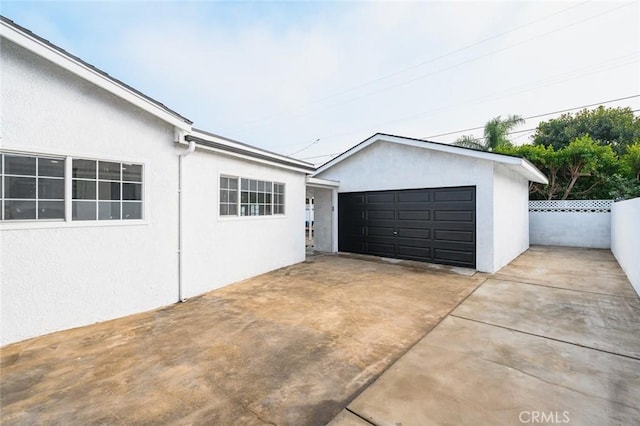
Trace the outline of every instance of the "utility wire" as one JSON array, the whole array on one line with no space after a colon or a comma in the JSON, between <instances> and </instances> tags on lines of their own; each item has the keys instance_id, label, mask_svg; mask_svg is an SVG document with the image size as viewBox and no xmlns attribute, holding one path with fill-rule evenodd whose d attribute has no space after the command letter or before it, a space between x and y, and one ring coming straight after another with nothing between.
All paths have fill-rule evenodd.
<instances>
[{"instance_id":1,"label":"utility wire","mask_svg":"<svg viewBox=\"0 0 640 426\"><path fill-rule=\"evenodd\" d=\"M624 97L585 105L578 107L565 109L542 114L540 114L524 117L522 118L525 120L547 116L571 111L609 103L640 97L640 95L633 95ZM484 129L484 126L480 126L478 127L470 128L462 130L438 134L425 137L424 139L428 139L433 138L471 131L477 130Z\"/></svg>"},{"instance_id":2,"label":"utility wire","mask_svg":"<svg viewBox=\"0 0 640 426\"><path fill-rule=\"evenodd\" d=\"M484 100L493 98L497 99L503 96L495 96L487 95L464 102L451 104L445 107L441 107L434 110L426 111L402 117L376 124L376 127L379 127L390 124L422 117L434 115L436 112L450 109L459 105L473 105L479 103ZM370 129L372 126L370 125L359 130L346 131L322 137L323 140L332 139L338 137L345 136L357 133L362 130ZM607 70L606 68L592 73L582 74L572 78L566 78L562 80L551 83L550 84L556 84L573 79L582 77ZM501 91L511 95L524 92L531 90L529 89L518 92L511 93L512 90L521 87L527 87L529 84L510 88L503 91ZM563 75L574 74L571 72L540 80L541 82L554 79ZM548 86L548 84L534 86L538 82L535 82L533 87L541 87ZM615 101L615 100L603 102L608 103ZM596 64L597 67L604 63ZM613 60L617 60L621 58L616 58ZM624 67L629 64L623 64ZM611 61L606 61L603 63L610 62ZM627 54L623 58L628 56ZM618 68L619 66L613 67Z\"/></svg>"},{"instance_id":3,"label":"utility wire","mask_svg":"<svg viewBox=\"0 0 640 426\"><path fill-rule=\"evenodd\" d=\"M576 110L580 110L588 107L597 106L640 97L640 94L607 100L595 103L583 105L576 107L540 114L538 114L526 117L524 119L529 119L542 117ZM461 130L439 134L430 136L423 138L424 140L444 136L476 130L484 129L484 125L479 127L469 128ZM341 154L339 153L333 153L331 154L327 154L301 158L301 160L309 160L317 158L332 157ZM507 133L509 135L534 131L537 129L535 128L531 129L519 130ZM473 141L481 140L483 138L474 138ZM639 112L640 109L636 109L631 112Z\"/></svg>"},{"instance_id":4,"label":"utility wire","mask_svg":"<svg viewBox=\"0 0 640 426\"><path fill-rule=\"evenodd\" d=\"M488 42L495 39L548 19L555 16L570 10L585 5L592 0L588 0L534 20L508 30L480 40L476 42L429 59L399 70L374 79L328 95L323 97L312 100L304 104L284 109L276 113L260 118L240 123L232 126L232 128L253 124L274 118L309 105L311 105L342 95L349 93L406 72L429 64Z\"/></svg>"},{"instance_id":5,"label":"utility wire","mask_svg":"<svg viewBox=\"0 0 640 426\"><path fill-rule=\"evenodd\" d=\"M632 1L600 13L588 17L560 27L550 31L534 36L522 41L475 57L452 65L444 68L426 73L405 81L384 87L361 95L338 102L322 107L316 108L301 114L294 115L294 117L299 118L310 114L316 111L331 108L358 101L365 98L400 87L405 86L430 76L444 72L458 67L514 48L534 40L572 27L599 17L636 3ZM261 125L256 126L250 126L250 128L260 127Z\"/></svg>"}]
</instances>

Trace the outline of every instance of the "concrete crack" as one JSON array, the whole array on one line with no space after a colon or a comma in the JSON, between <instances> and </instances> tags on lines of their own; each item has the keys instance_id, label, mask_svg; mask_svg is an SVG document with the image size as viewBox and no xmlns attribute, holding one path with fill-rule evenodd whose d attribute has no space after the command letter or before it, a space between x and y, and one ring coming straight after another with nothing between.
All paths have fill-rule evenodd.
<instances>
[{"instance_id":1,"label":"concrete crack","mask_svg":"<svg viewBox=\"0 0 640 426\"><path fill-rule=\"evenodd\" d=\"M276 424L264 419L257 413L253 410L248 407L243 406L245 405L240 404L240 405L244 410L249 412L260 421L265 424L273 426L277 426Z\"/></svg>"},{"instance_id":2,"label":"concrete crack","mask_svg":"<svg viewBox=\"0 0 640 426\"><path fill-rule=\"evenodd\" d=\"M574 388L557 383L552 382L518 368L493 360L485 358L479 357L479 359L512 369L521 373L527 376L535 379L542 382L553 386L557 386L577 393L584 396L598 399L623 406L628 408L637 409L636 407L617 401L611 400L607 398L592 394L584 392Z\"/></svg>"}]
</instances>

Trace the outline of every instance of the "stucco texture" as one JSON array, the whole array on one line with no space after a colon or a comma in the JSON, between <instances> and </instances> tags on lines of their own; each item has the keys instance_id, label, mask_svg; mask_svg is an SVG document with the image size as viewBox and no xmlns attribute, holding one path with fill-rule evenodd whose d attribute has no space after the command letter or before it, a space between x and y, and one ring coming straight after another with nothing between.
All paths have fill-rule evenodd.
<instances>
[{"instance_id":1,"label":"stucco texture","mask_svg":"<svg viewBox=\"0 0 640 426\"><path fill-rule=\"evenodd\" d=\"M640 198L633 199L614 203L611 209L611 250L624 271L635 290L638 295L640 294Z\"/></svg>"},{"instance_id":2,"label":"stucco texture","mask_svg":"<svg viewBox=\"0 0 640 426\"><path fill-rule=\"evenodd\" d=\"M1 282L1 345L54 331L88 324L166 305L177 300L177 152L173 143L173 129L167 124L13 44L3 39L1 53L1 97L3 120L2 149L92 159L144 163L144 185L145 219L134 223L42 222L2 223L0 244Z\"/></svg>"},{"instance_id":3,"label":"stucco texture","mask_svg":"<svg viewBox=\"0 0 640 426\"><path fill-rule=\"evenodd\" d=\"M391 142L377 141L348 158L320 173L316 177L340 182L338 192L350 192L468 186L476 186L476 268L480 271L493 273L528 248L528 192L527 179L490 160L474 158ZM320 209L321 202L316 202L316 209Z\"/></svg>"},{"instance_id":4,"label":"stucco texture","mask_svg":"<svg viewBox=\"0 0 640 426\"><path fill-rule=\"evenodd\" d=\"M272 167L198 149L183 160L183 185L184 279L183 288L187 297L195 296L230 283L305 260L305 174ZM219 216L219 183L220 175L285 183L285 214L268 216Z\"/></svg>"}]
</instances>

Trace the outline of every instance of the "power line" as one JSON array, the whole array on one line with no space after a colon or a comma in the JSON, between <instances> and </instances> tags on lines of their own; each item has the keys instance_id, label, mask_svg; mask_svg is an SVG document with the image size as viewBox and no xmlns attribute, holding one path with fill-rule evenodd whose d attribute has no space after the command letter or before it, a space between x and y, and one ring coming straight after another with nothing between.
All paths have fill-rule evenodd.
<instances>
[{"instance_id":1,"label":"power line","mask_svg":"<svg viewBox=\"0 0 640 426\"><path fill-rule=\"evenodd\" d=\"M424 111L417 114L413 114L376 124L377 127L426 116L433 115L435 112L450 109L460 104L467 105L477 104L486 99L491 99L492 95L487 95L464 102L453 103L448 106L429 111ZM354 134L360 130L354 130L352 131L346 131L322 137L323 140L332 139L338 137ZM550 83L551 84L557 84L566 81L605 71L608 69L603 69L592 73L580 74L576 77L567 78ZM524 85L517 86L501 91L511 95L527 91L532 89L523 90L511 93L516 88L529 86L531 84L526 84ZM570 75L574 74L574 70L570 72L558 75L547 78L539 81L542 82L555 79L564 75ZM628 57L629 55L622 55L624 56L602 62L595 65L594 67L597 67L609 62ZM548 86L549 84L537 85L535 81L533 87L541 87ZM493 98L499 98L503 96L493 96ZM369 129L373 126L370 125L365 128ZM635 52L632 56L638 56ZM580 71L585 67L579 67ZM628 65L628 63L621 65L624 66ZM618 69L619 66L613 67ZM361 130L366 130L363 127Z\"/></svg>"},{"instance_id":2,"label":"power line","mask_svg":"<svg viewBox=\"0 0 640 426\"><path fill-rule=\"evenodd\" d=\"M494 35L473 43L418 63L413 65L371 80L331 94L323 97L312 100L304 104L284 109L277 113L272 114L265 117L244 122L231 126L236 127L248 125L271 119L301 108L308 105L312 105L368 86L406 72L429 64L477 46L532 25L543 21L572 9L582 6L592 1L588 0L568 7L556 12L515 27L511 29Z\"/></svg>"},{"instance_id":3,"label":"power line","mask_svg":"<svg viewBox=\"0 0 640 426\"><path fill-rule=\"evenodd\" d=\"M316 111L331 108L358 101L365 98L390 90L413 83L424 78L464 65L504 51L509 50L534 40L569 28L625 7L635 4L635 0L600 13L588 17L572 23L532 37L522 41L478 56L452 65L444 68L426 73L405 81L391 85L354 97L322 107L317 108L295 116L297 118L308 115ZM251 128L259 127L263 125L257 125L255 126L249 126Z\"/></svg>"},{"instance_id":4,"label":"power line","mask_svg":"<svg viewBox=\"0 0 640 426\"><path fill-rule=\"evenodd\" d=\"M624 100L640 97L640 95L634 95L610 100L594 103L573 108L570 108L547 113L534 115L522 118L525 120L547 116L562 113L579 109L588 108L594 106L601 105ZM425 137L424 139L428 139L460 133L477 130L483 129L485 126L480 126L478 127L470 128L462 130L444 133L439 134Z\"/></svg>"},{"instance_id":5,"label":"power line","mask_svg":"<svg viewBox=\"0 0 640 426\"><path fill-rule=\"evenodd\" d=\"M309 148L315 144L317 144L318 143L320 139L318 138L313 142L294 152L288 155L288 156L292 156Z\"/></svg>"},{"instance_id":6,"label":"power line","mask_svg":"<svg viewBox=\"0 0 640 426\"><path fill-rule=\"evenodd\" d=\"M523 118L526 119L537 118L582 109L594 106L597 106L640 97L640 94L638 94L604 101L561 110L559 110L547 113L533 115ZM444 136L476 130L483 129L484 125L479 127L469 128L461 130L434 135L423 138L425 141L429 139ZM301 160L309 160L317 158L332 157L341 154L339 153L333 153L331 154L327 154L301 158ZM507 133L507 135L536 131L536 128L531 129L519 130ZM640 109L635 109L630 112L639 112ZM483 138L474 138L473 141L481 140Z\"/></svg>"}]
</instances>

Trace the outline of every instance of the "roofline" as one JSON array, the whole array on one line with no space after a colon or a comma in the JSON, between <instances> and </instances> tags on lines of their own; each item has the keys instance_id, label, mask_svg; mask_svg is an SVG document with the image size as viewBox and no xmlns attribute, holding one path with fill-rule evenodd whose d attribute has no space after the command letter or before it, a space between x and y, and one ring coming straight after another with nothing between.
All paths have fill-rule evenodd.
<instances>
[{"instance_id":1,"label":"roofline","mask_svg":"<svg viewBox=\"0 0 640 426\"><path fill-rule=\"evenodd\" d=\"M334 189L339 187L340 183L339 181L330 180L318 178L307 175L306 182L307 187L313 187L330 189Z\"/></svg>"},{"instance_id":2,"label":"roofline","mask_svg":"<svg viewBox=\"0 0 640 426\"><path fill-rule=\"evenodd\" d=\"M437 151L464 155L469 157L493 161L513 167L520 166L523 170L518 171L529 180L540 183L548 183L547 177L529 161L521 157L511 155L488 152L437 142L414 138L381 133L377 133L350 148L336 157L319 166L314 176L318 175L350 157L375 142L379 140L430 149Z\"/></svg>"},{"instance_id":3,"label":"roofline","mask_svg":"<svg viewBox=\"0 0 640 426\"><path fill-rule=\"evenodd\" d=\"M45 59L57 65L81 78L94 84L172 125L181 129L187 130L191 128L192 121L177 113L158 101L148 96L61 48L5 17L0 14L0 36Z\"/></svg>"},{"instance_id":4,"label":"roofline","mask_svg":"<svg viewBox=\"0 0 640 426\"><path fill-rule=\"evenodd\" d=\"M314 173L316 169L312 164L308 163L268 151L243 143L199 130L194 129L192 133L184 137L185 141L189 142L193 141L198 146L204 147L212 150L225 153L260 162L266 163L309 174Z\"/></svg>"}]
</instances>

